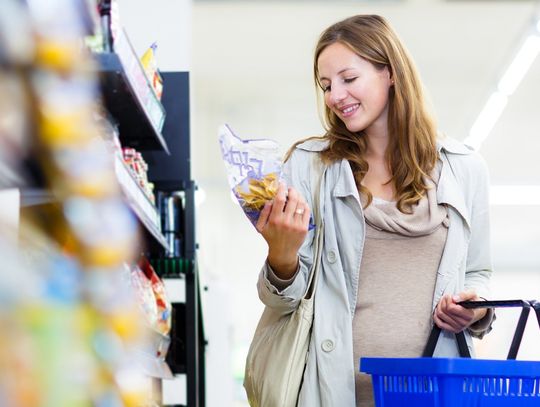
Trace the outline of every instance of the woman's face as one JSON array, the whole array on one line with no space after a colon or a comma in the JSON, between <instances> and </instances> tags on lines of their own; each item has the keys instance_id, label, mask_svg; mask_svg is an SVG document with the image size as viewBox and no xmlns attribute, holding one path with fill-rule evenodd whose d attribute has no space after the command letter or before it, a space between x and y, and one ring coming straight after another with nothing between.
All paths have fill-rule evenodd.
<instances>
[{"instance_id":1,"label":"woman's face","mask_svg":"<svg viewBox=\"0 0 540 407\"><path fill-rule=\"evenodd\" d=\"M381 70L377 69L374 65L358 55L346 46L340 43L333 43L325 48L319 56L318 63L319 79L324 92L325 103L344 123L349 131L354 132L364 131L368 134L375 132L386 134L389 96L389 90L392 85L392 81L387 67Z\"/></svg>"}]
</instances>

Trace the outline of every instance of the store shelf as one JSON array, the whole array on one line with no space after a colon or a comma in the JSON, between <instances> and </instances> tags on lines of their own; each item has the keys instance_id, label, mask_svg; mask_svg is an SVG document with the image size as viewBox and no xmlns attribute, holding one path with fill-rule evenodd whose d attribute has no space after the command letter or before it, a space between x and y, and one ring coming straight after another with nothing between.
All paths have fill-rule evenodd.
<instances>
[{"instance_id":1,"label":"store shelf","mask_svg":"<svg viewBox=\"0 0 540 407\"><path fill-rule=\"evenodd\" d=\"M23 178L21 175L14 171L14 169L9 167L6 163L0 162L0 188L7 188L23 184L24 182Z\"/></svg>"},{"instance_id":2,"label":"store shelf","mask_svg":"<svg viewBox=\"0 0 540 407\"><path fill-rule=\"evenodd\" d=\"M49 204L58 202L58 200L53 194L50 190L43 189L39 188L24 188L20 190L21 194L21 207L30 207L32 206Z\"/></svg>"},{"instance_id":3,"label":"store shelf","mask_svg":"<svg viewBox=\"0 0 540 407\"><path fill-rule=\"evenodd\" d=\"M162 246L165 250L169 251L169 244L161 232L159 215L154 205L148 199L129 170L119 156L115 156L115 172L119 183L128 204L147 231L157 243Z\"/></svg>"},{"instance_id":4,"label":"store shelf","mask_svg":"<svg viewBox=\"0 0 540 407\"><path fill-rule=\"evenodd\" d=\"M156 209L144 194L124 164L119 159L115 159L115 169L118 180L127 203L134 214L142 224L143 228L156 243L166 250L169 251L169 244L161 232L159 227L160 223L158 214ZM41 188L23 188L21 191L21 207L27 207L57 203L58 201L57 197L49 190Z\"/></svg>"},{"instance_id":5,"label":"store shelf","mask_svg":"<svg viewBox=\"0 0 540 407\"><path fill-rule=\"evenodd\" d=\"M123 32L116 41L114 53L100 53L94 54L99 64L99 71L103 95L107 108L119 123L120 137L124 145L134 147L140 150L153 150L164 151L170 155L168 146L161 132L165 119L165 109L158 99L145 74L141 64L126 36Z\"/></svg>"}]
</instances>

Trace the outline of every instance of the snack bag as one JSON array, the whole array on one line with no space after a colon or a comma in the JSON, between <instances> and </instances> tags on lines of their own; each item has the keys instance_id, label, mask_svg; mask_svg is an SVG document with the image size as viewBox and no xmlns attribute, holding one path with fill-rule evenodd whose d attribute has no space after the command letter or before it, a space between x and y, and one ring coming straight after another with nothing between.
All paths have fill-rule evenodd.
<instances>
[{"instance_id":1,"label":"snack bag","mask_svg":"<svg viewBox=\"0 0 540 407\"><path fill-rule=\"evenodd\" d=\"M151 281L146 276L142 269L137 266L133 268L131 275L131 284L135 291L135 295L139 304L140 309L145 317L148 324L153 327L158 325L158 308Z\"/></svg>"},{"instance_id":2,"label":"snack bag","mask_svg":"<svg viewBox=\"0 0 540 407\"><path fill-rule=\"evenodd\" d=\"M146 75L157 96L158 100L161 100L163 89L163 80L159 71L156 56L157 44L155 41L145 52L140 59L142 65Z\"/></svg>"},{"instance_id":3,"label":"snack bag","mask_svg":"<svg viewBox=\"0 0 540 407\"><path fill-rule=\"evenodd\" d=\"M150 282L156 302L157 318L155 326L159 332L160 332L164 335L168 335L171 329L172 319L172 305L168 298L163 281L159 277L146 257L143 257L139 262L139 267Z\"/></svg>"},{"instance_id":4,"label":"snack bag","mask_svg":"<svg viewBox=\"0 0 540 407\"><path fill-rule=\"evenodd\" d=\"M266 202L272 200L276 194L281 176L282 162L278 143L268 139L260 139L244 140L236 136L230 127L226 124L219 128L219 139L223 161L226 167L229 185L243 210L253 225L255 225Z\"/></svg>"}]
</instances>

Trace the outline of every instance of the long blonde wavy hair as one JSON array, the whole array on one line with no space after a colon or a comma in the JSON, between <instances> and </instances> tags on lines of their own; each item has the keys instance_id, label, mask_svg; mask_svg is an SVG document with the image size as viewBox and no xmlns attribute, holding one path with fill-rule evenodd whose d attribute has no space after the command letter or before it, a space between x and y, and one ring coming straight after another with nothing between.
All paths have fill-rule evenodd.
<instances>
[{"instance_id":1,"label":"long blonde wavy hair","mask_svg":"<svg viewBox=\"0 0 540 407\"><path fill-rule=\"evenodd\" d=\"M411 206L418 203L428 188L423 179L424 176L429 177L437 161L436 132L435 123L427 108L423 94L422 85L412 59L394 31L383 17L376 15L358 15L346 19L331 26L322 33L316 47L314 57L314 74L316 86L323 89L319 80L318 59L323 50L331 44L340 43L345 45L379 69L388 68L394 84L389 91L388 131L390 136L390 142L386 152L386 159L391 172L391 180L396 190L397 206L403 213L410 212ZM326 132L324 139L329 141L329 147L321 153L322 159L328 163L347 158L351 166L359 191L367 197L366 207L372 200L372 194L360 183L368 170L368 164L364 157L367 147L367 142L362 132L356 133L350 132L345 125L331 109L325 106L323 120Z\"/></svg>"}]
</instances>

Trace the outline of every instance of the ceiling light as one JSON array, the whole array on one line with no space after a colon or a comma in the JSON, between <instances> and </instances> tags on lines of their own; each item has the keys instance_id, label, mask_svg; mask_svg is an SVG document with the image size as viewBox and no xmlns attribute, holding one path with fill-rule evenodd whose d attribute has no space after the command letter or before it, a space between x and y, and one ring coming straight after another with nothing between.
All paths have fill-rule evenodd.
<instances>
[{"instance_id":1,"label":"ceiling light","mask_svg":"<svg viewBox=\"0 0 540 407\"><path fill-rule=\"evenodd\" d=\"M493 206L522 206L526 205L530 206L535 205L540 205L540 185L495 185L490 187L490 204Z\"/></svg>"},{"instance_id":2,"label":"ceiling light","mask_svg":"<svg viewBox=\"0 0 540 407\"><path fill-rule=\"evenodd\" d=\"M522 45L521 48L508 68L500 80L498 86L499 91L508 96L512 94L515 90L529 69L540 51L540 37L537 35L529 35Z\"/></svg>"},{"instance_id":3,"label":"ceiling light","mask_svg":"<svg viewBox=\"0 0 540 407\"><path fill-rule=\"evenodd\" d=\"M478 150L483 141L487 138L490 132L499 118L507 103L507 96L497 91L496 91L490 97L471 128L469 135L463 142L476 150Z\"/></svg>"}]
</instances>

